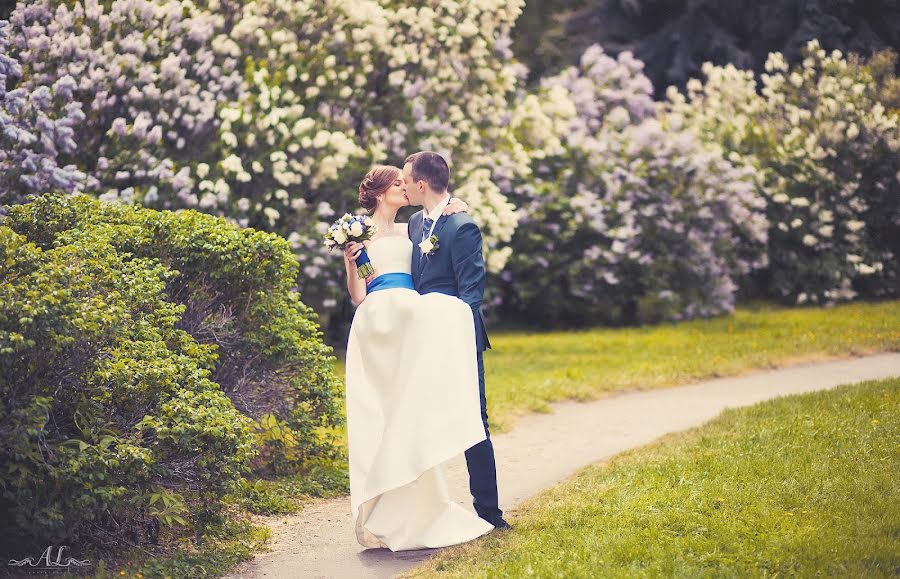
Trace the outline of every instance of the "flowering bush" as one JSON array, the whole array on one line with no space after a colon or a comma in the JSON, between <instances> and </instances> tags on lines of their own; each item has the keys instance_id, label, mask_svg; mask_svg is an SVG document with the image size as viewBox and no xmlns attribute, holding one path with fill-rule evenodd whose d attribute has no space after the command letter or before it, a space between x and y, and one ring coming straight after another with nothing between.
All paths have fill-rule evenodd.
<instances>
[{"instance_id":1,"label":"flowering bush","mask_svg":"<svg viewBox=\"0 0 900 579\"><path fill-rule=\"evenodd\" d=\"M215 41L226 25L228 16L241 3L231 0L194 3L171 0L123 0L111 2L88 0L73 3L56 0L39 0L18 3L10 19L14 32L10 42L23 68L21 87L32 93L66 78L78 79L69 90L88 116L78 127L78 150L72 161L86 174L85 191L129 202L148 196L166 198L165 208L183 206L193 200L195 182L192 167L198 157L208 153L206 146L196 147L211 140L217 130L217 104L235 98L240 93L242 78L239 59Z\"/></svg>"},{"instance_id":2,"label":"flowering bush","mask_svg":"<svg viewBox=\"0 0 900 579\"><path fill-rule=\"evenodd\" d=\"M766 226L760 201L754 192L749 168L728 163L716 149L703 146L692 131L656 118L649 82L640 74L641 64L625 52L615 61L596 46L585 53L580 66L543 81L540 93L525 98L514 113L514 129L533 159L534 173L517 191L521 217L507 271L502 274L504 304L523 315L549 323L587 324L602 321L618 323L708 316L732 310L736 279L761 265Z\"/></svg>"},{"instance_id":3,"label":"flowering bush","mask_svg":"<svg viewBox=\"0 0 900 579\"><path fill-rule=\"evenodd\" d=\"M687 98L670 89L665 109L658 112L642 64L626 51L612 59L597 46L587 49L579 64L545 80L531 94L522 89L523 68L512 59L509 34L523 3L497 0L362 1L332 0L111 0L37 0L19 3L0 35L0 76L13 89L0 95L0 194L4 202L20 203L24 194L49 190L84 191L105 199L169 209L195 208L238 224L283 234L299 258L305 299L327 312L346 300L340 268L319 241L335 216L355 210L357 181L373 163L399 163L411 150L434 149L451 160L454 193L466 200L484 232L487 266L494 275L512 263L495 298L518 310L534 306L518 279L538 262L560 260L567 252L610 251L616 235L586 217L599 205L607 225L614 222L618 195L633 205L642 186L672 188L651 201L671 209L673 234L688 236L694 204L705 198L723 222L695 251L724 260L697 277L702 296L687 288L666 290L685 296L646 318L675 318L729 310L735 278L759 266L759 204L745 188L752 166L755 195L768 201L768 291L790 300L828 301L896 291L898 241L897 114L878 103L895 77L886 64L879 71L810 43L802 65L790 69L778 54L771 56L759 95L752 75L729 67L704 66L706 80L689 82ZM635 293L607 317L620 321L638 316L636 302L657 289L646 281L626 290ZM685 271L658 276L645 256L635 279L648 274L670 286ZM601 290L583 284L559 290L579 303ZM569 247L560 239L577 230L588 236ZM647 138L664 140L655 160ZM602 291L625 296L625 282ZM752 239L742 254L731 244ZM649 223L636 226L644 237L652 229ZM746 210L748 219L742 227L736 217ZM598 264L596 271L623 276Z\"/></svg>"},{"instance_id":4,"label":"flowering bush","mask_svg":"<svg viewBox=\"0 0 900 579\"><path fill-rule=\"evenodd\" d=\"M521 73L510 61L509 31L520 10L520 2L437 1L413 5L401 2L281 2L258 0L247 4L231 36L253 60L248 66L250 88L231 129L223 122L223 148L250 173L224 178L250 222L285 233L301 255L308 293L333 299L344 295L339 270L324 254L319 239L333 216L356 208L356 184L369 165L378 162L399 162L410 152L422 149L438 150L451 162L455 192L467 200L484 229L487 254L492 267L502 267L504 251L491 252L509 239L516 222L513 208L490 179L486 158L506 136L501 120ZM260 224L260 211L268 222Z\"/></svg>"},{"instance_id":5,"label":"flowering bush","mask_svg":"<svg viewBox=\"0 0 900 579\"><path fill-rule=\"evenodd\" d=\"M515 226L515 212L490 177L502 156L504 163L498 174L516 174L522 167L508 161L509 137L503 118L523 72L511 59L509 32L523 3L494 0L433 1L425 3L324 1L150 0L82 1L39 0L19 4L12 16L12 44L23 67L22 86L31 92L67 76L80 79L73 95L90 113L81 125L76 167L86 175L84 189L108 199L163 208L194 208L287 236L301 260L304 292L315 304L328 304L341 295L340 271L325 254L319 240L333 215L354 210L356 184L371 164L400 161L411 151L430 148L446 155L452 164L454 188L468 201L484 229L487 254L508 241ZM498 251L488 260L493 268L501 267L508 251Z\"/></svg>"},{"instance_id":6,"label":"flowering bush","mask_svg":"<svg viewBox=\"0 0 900 579\"><path fill-rule=\"evenodd\" d=\"M757 168L756 187L767 200L767 213L770 220L768 290L772 295L794 302L831 302L850 299L860 293L879 295L898 292L898 252L900 248L900 129L897 110L888 111L879 100L883 83L894 77L892 72L877 83L870 69L853 58L847 59L837 50L828 55L816 41L810 41L803 52L803 61L791 68L779 53L770 54L759 95L752 73L706 63L703 68L706 81L690 80L686 98L670 86L668 108L672 116L698 128L705 140L721 144L735 162L746 162Z\"/></svg>"},{"instance_id":7,"label":"flowering bush","mask_svg":"<svg viewBox=\"0 0 900 579\"><path fill-rule=\"evenodd\" d=\"M26 194L56 188L68 192L76 192L86 176L72 164L61 167L59 163L60 157L73 154L77 147L74 128L85 118L80 102L74 100L75 81L70 75L62 76L48 86L44 85L31 90L23 86L7 91L7 84L15 85L22 75L21 63L9 55L9 23L0 20L0 205L24 203Z\"/></svg>"}]
</instances>

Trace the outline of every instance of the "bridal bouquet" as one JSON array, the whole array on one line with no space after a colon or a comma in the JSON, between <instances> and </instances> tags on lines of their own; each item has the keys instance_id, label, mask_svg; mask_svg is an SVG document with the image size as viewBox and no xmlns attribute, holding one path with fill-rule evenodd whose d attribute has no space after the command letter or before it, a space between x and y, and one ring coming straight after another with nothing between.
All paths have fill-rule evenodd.
<instances>
[{"instance_id":1,"label":"bridal bouquet","mask_svg":"<svg viewBox=\"0 0 900 579\"><path fill-rule=\"evenodd\" d=\"M325 234L325 245L330 249L337 247L343 250L344 246L350 241L361 243L372 238L376 231L376 227L371 217L346 213L328 228ZM362 279L374 273L374 269L364 248L355 261L357 265L359 278Z\"/></svg>"}]
</instances>

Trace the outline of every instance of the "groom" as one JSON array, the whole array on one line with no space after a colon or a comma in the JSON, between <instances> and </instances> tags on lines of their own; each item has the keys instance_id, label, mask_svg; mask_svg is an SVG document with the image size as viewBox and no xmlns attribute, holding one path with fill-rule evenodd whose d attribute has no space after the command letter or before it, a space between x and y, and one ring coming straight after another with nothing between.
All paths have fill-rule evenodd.
<instances>
[{"instance_id":1,"label":"groom","mask_svg":"<svg viewBox=\"0 0 900 579\"><path fill-rule=\"evenodd\" d=\"M450 175L448 165L444 158L434 152L422 151L408 156L403 169L406 195L412 206L424 206L423 210L413 215L409 222L409 236L413 243L412 274L416 290L421 294L437 292L458 297L472 308L475 324L477 360L482 420L487 438L465 452L475 510L480 517L500 529L510 528L499 507L494 453L488 427L485 391L483 353L490 345L480 310L485 286L485 266L482 251L482 234L468 213L461 212L448 216L442 214L450 199L448 188Z\"/></svg>"}]
</instances>

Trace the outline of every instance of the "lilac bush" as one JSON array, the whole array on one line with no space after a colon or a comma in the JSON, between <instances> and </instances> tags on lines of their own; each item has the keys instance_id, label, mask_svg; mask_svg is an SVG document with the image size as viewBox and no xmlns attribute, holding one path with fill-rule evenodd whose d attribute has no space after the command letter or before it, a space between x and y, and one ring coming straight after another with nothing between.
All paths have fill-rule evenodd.
<instances>
[{"instance_id":1,"label":"lilac bush","mask_svg":"<svg viewBox=\"0 0 900 579\"><path fill-rule=\"evenodd\" d=\"M75 129L85 118L80 102L74 100L75 81L70 75L63 76L48 86L40 86L32 90L25 86L17 86L23 74L21 65L9 52L9 24L0 20L0 205L24 203L28 194L39 193L55 188L69 193L78 191L86 176L73 164L60 165L74 154L77 148ZM7 90L8 85L16 88Z\"/></svg>"},{"instance_id":2,"label":"lilac bush","mask_svg":"<svg viewBox=\"0 0 900 579\"><path fill-rule=\"evenodd\" d=\"M78 147L72 159L85 176L84 190L106 198L132 202L145 199L167 209L188 206L195 196L194 163L211 153L206 145L217 132L217 105L239 95L242 80L239 57L214 41L227 24L227 15L241 3L228 0L207 4L169 0L123 0L112 2L86 0L73 3L56 0L36 0L18 3L10 18L12 26L11 46L22 65L23 77L20 86L31 93L69 78L71 98L81 104L87 118L78 127Z\"/></svg>"},{"instance_id":3,"label":"lilac bush","mask_svg":"<svg viewBox=\"0 0 900 579\"><path fill-rule=\"evenodd\" d=\"M501 275L503 305L530 319L550 323L585 324L688 319L732 311L738 278L763 265L766 230L763 200L754 192L752 167L729 162L718 148L704 145L695 132L656 114L649 83L640 72L641 64L625 52L616 61L595 47L586 52L580 66L543 81L540 92L525 99L515 114L515 127L521 141L528 145L535 171L528 181L520 184L517 197L521 215L507 271Z\"/></svg>"},{"instance_id":4,"label":"lilac bush","mask_svg":"<svg viewBox=\"0 0 900 579\"><path fill-rule=\"evenodd\" d=\"M814 39L805 46L802 62L790 66L779 53L770 54L759 94L752 72L704 64L705 81L694 79L688 83L686 97L671 87L668 92L668 114L696 128L707 142L721 144L731 158L756 167L756 188L766 200L770 223L769 262L765 290L772 296L794 303L831 303L865 295L888 295L898 293L900 237L900 115L880 103L881 88L869 66L836 50L828 54ZM891 64L881 78L896 79Z\"/></svg>"},{"instance_id":5,"label":"lilac bush","mask_svg":"<svg viewBox=\"0 0 900 579\"><path fill-rule=\"evenodd\" d=\"M509 33L523 2L433 1L424 3L328 0L251 0L115 0L111 2L37 0L19 4L12 16L12 47L21 62L28 91L51 85L67 75L79 80L73 94L88 116L79 129L79 148L73 162L86 176L84 189L105 199L171 209L195 208L237 223L279 233L289 238L302 264L301 287L316 306L333 306L341 292L341 268L321 250L320 234L335 213L356 209L354 192L361 176L374 163L400 163L410 151L429 148L444 153L451 161L454 188L464 191L473 213L483 225L491 267L500 268L508 251L499 251L515 228L515 213L493 176L518 174L523 156L515 157L504 119L524 72L511 58Z\"/></svg>"},{"instance_id":6,"label":"lilac bush","mask_svg":"<svg viewBox=\"0 0 900 579\"><path fill-rule=\"evenodd\" d=\"M203 210L220 211L243 223L281 232L291 241L302 262L305 291L328 309L344 296L342 272L321 246L321 234L336 214L357 209L355 186L372 163L400 164L408 153L422 148L442 152L451 163L454 189L471 204L474 217L482 224L490 266L498 269L507 253L500 246L509 240L515 225L515 211L492 180L488 155L506 135L501 116L518 83L520 69L513 64L508 46L510 28L521 8L520 3L449 2L354 2L301 0L287 3L268 0L246 2L228 40L240 48L245 64L245 95L220 110L219 160L201 168L199 204Z\"/></svg>"},{"instance_id":7,"label":"lilac bush","mask_svg":"<svg viewBox=\"0 0 900 579\"><path fill-rule=\"evenodd\" d=\"M333 216L356 209L356 183L372 163L400 163L411 150L434 149L450 159L454 193L467 200L483 230L494 303L522 313L543 311L547 320L597 320L680 319L729 311L742 278L768 261L769 292L793 301L835 301L863 292L886 295L895 287L898 216L897 114L878 104L872 74L865 66L810 45L802 66L791 69L774 54L759 95L752 75L729 67L704 66L707 82L691 81L687 98L670 89L665 107L656 106L642 63L625 51L613 59L597 46L587 49L580 62L526 91L523 68L511 57L510 34L523 2L455 0L425 2L320 0L78 0L21 1L0 33L0 74L11 90L0 95L0 183L4 202L21 203L25 195L55 188L164 209L192 208L285 236L299 258L305 299L326 315L345 302L341 269L319 241ZM554 271L558 285L533 279L536 266Z\"/></svg>"}]
</instances>

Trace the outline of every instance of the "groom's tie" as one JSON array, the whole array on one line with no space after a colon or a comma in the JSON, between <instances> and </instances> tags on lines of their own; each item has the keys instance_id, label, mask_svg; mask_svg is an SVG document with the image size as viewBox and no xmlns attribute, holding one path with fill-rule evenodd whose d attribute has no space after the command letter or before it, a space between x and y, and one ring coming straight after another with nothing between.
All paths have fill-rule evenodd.
<instances>
[{"instance_id":1,"label":"groom's tie","mask_svg":"<svg viewBox=\"0 0 900 579\"><path fill-rule=\"evenodd\" d=\"M424 217L423 227L422 240L423 242L431 236L429 235L433 221L430 217Z\"/></svg>"}]
</instances>

